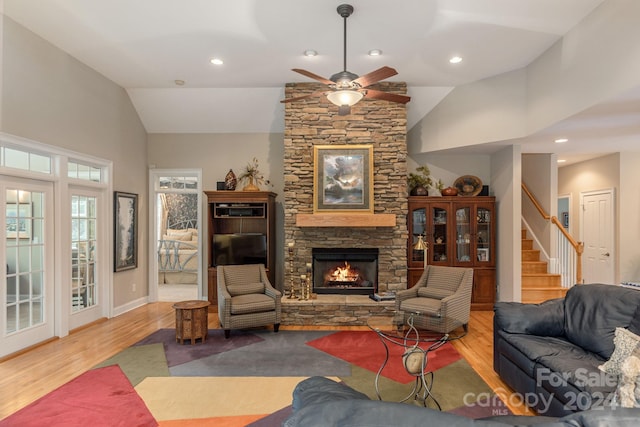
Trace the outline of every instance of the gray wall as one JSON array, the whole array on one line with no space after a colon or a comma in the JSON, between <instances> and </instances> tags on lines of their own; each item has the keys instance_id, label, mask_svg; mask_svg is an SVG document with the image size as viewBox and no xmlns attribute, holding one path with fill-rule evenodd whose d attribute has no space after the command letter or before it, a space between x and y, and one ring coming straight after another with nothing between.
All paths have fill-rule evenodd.
<instances>
[{"instance_id":1,"label":"gray wall","mask_svg":"<svg viewBox=\"0 0 640 427\"><path fill-rule=\"evenodd\" d=\"M147 241L146 237L147 223L147 200L146 133L125 91L117 85L5 16L1 14L3 22L2 55L2 82L0 131L108 160L113 162L113 190L139 193L139 236L138 268L113 274L114 308L147 296ZM136 291L132 291L133 283L137 284Z\"/></svg>"}]
</instances>

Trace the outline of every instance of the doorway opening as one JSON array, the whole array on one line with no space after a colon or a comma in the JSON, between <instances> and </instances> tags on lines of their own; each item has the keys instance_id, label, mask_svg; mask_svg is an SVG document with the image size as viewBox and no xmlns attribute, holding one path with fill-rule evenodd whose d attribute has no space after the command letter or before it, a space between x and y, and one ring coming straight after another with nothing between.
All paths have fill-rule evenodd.
<instances>
[{"instance_id":1,"label":"doorway opening","mask_svg":"<svg viewBox=\"0 0 640 427\"><path fill-rule=\"evenodd\" d=\"M150 246L156 251L150 258L156 262L150 264L152 269L150 276L152 283L151 288L156 290L155 294L158 301L180 301L201 299L203 295L201 267L201 208L200 171L166 170L162 171L152 171L154 185L153 230L154 242Z\"/></svg>"}]
</instances>

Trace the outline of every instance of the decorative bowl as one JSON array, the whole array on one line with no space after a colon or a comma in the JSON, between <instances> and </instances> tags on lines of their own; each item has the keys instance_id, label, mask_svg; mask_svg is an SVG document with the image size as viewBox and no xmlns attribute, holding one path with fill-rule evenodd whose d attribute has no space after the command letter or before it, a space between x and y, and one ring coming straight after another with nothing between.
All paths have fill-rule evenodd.
<instances>
[{"instance_id":1,"label":"decorative bowl","mask_svg":"<svg viewBox=\"0 0 640 427\"><path fill-rule=\"evenodd\" d=\"M447 187L440 191L443 196L456 196L458 193L458 189L454 187Z\"/></svg>"}]
</instances>

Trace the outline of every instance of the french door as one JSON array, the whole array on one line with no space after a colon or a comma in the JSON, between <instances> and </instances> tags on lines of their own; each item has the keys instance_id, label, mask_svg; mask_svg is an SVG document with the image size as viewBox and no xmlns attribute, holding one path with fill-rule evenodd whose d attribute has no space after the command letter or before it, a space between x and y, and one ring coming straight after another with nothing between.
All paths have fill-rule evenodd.
<instances>
[{"instance_id":1,"label":"french door","mask_svg":"<svg viewBox=\"0 0 640 427\"><path fill-rule=\"evenodd\" d=\"M62 282L71 284L67 287L69 303L69 328L73 329L98 319L106 315L108 296L105 272L106 267L104 249L106 240L104 226L105 221L102 217L104 200L103 191L86 188L80 188L70 187L70 243L67 247L70 270L69 279Z\"/></svg>"},{"instance_id":2,"label":"french door","mask_svg":"<svg viewBox=\"0 0 640 427\"><path fill-rule=\"evenodd\" d=\"M43 341L54 336L54 274L53 183L1 176L0 181L0 202L5 208L0 215L0 219L5 224L0 234L5 243L5 250L0 258L5 267L5 274L1 275L1 283L0 304L2 308L0 319L0 357Z\"/></svg>"}]
</instances>

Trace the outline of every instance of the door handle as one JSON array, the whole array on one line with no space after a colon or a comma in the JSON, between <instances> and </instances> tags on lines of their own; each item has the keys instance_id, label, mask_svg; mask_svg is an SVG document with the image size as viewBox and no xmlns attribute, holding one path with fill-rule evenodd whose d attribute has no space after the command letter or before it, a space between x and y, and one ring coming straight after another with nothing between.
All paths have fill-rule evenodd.
<instances>
[{"instance_id":1,"label":"door handle","mask_svg":"<svg viewBox=\"0 0 640 427\"><path fill-rule=\"evenodd\" d=\"M610 256L610 253L608 252L601 255L608 257Z\"/></svg>"}]
</instances>

